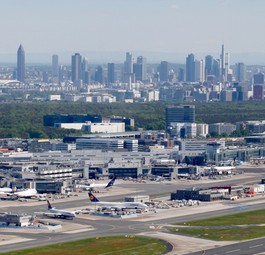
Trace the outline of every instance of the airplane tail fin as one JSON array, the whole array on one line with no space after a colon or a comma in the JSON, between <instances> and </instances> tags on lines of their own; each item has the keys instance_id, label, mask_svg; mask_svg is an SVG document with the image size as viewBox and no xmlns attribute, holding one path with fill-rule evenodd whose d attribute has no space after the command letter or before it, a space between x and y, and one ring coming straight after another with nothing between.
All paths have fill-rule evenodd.
<instances>
[{"instance_id":1,"label":"airplane tail fin","mask_svg":"<svg viewBox=\"0 0 265 255\"><path fill-rule=\"evenodd\" d=\"M91 202L101 202L90 192L89 191L88 195Z\"/></svg>"},{"instance_id":2,"label":"airplane tail fin","mask_svg":"<svg viewBox=\"0 0 265 255\"><path fill-rule=\"evenodd\" d=\"M113 186L115 182L116 178L116 176L114 176L106 186L105 188L107 188Z\"/></svg>"},{"instance_id":3,"label":"airplane tail fin","mask_svg":"<svg viewBox=\"0 0 265 255\"><path fill-rule=\"evenodd\" d=\"M49 210L53 208L50 203L48 199L47 201L48 207Z\"/></svg>"}]
</instances>

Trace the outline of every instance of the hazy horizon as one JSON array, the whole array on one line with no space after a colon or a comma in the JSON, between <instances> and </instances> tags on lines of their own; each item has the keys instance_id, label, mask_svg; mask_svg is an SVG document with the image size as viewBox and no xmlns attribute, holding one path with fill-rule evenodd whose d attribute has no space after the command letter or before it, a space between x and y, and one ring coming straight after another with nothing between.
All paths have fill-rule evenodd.
<instances>
[{"instance_id":1,"label":"hazy horizon","mask_svg":"<svg viewBox=\"0 0 265 255\"><path fill-rule=\"evenodd\" d=\"M141 55L146 54L149 62L155 62L163 60L185 63L185 57L191 52L195 54L196 58L200 59L209 54L218 59L221 52L221 45L225 44L225 50L231 53L231 63L241 61L247 64L265 64L265 35L262 31L262 26L265 22L265 16L263 12L265 8L265 0L250 1L246 0L141 0L58 0L54 1L50 0L43 1L29 0L1 0L1 14L0 18L2 39L0 43L0 62L16 63L16 52L21 42L25 50L27 61L49 63L52 54L58 54L62 64L70 63L71 55L76 52L87 52L92 54L85 56L90 61L123 61L127 51ZM109 59L110 53L117 53L112 55L115 60ZM108 56L104 58L103 53Z\"/></svg>"},{"instance_id":2,"label":"hazy horizon","mask_svg":"<svg viewBox=\"0 0 265 255\"><path fill-rule=\"evenodd\" d=\"M176 53L154 52L132 52L135 60L139 56L143 56L147 58L147 64L157 64L163 61L167 61L171 63L178 64L185 64L186 58L189 53L186 54L182 53ZM71 56L76 52L65 52L53 53L49 52L45 53L28 53L25 49L26 55L26 64L38 64L51 65L52 61L52 55L56 53L59 57L59 64L64 65L71 65ZM117 52L108 51L104 52L79 52L82 56L87 58L89 64L106 64L110 62L113 62L117 64L124 62L126 52ZM243 62L248 65L265 65L265 53L260 53L239 53L235 54L231 53L230 64L232 65L238 62ZM16 65L16 53L11 54L0 54L0 63L5 64ZM204 59L208 53L197 53L191 52L195 54L196 59ZM219 54L217 52L212 54L215 58L219 58Z\"/></svg>"}]
</instances>

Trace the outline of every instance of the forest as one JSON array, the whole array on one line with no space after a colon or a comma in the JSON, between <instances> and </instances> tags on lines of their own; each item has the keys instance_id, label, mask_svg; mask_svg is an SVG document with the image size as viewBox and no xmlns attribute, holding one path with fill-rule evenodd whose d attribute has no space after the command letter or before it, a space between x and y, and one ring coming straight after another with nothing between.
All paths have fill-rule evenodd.
<instances>
[{"instance_id":1,"label":"forest","mask_svg":"<svg viewBox=\"0 0 265 255\"><path fill-rule=\"evenodd\" d=\"M9 138L14 137L26 139L29 138L60 138L70 134L81 134L81 131L67 130L43 126L43 116L50 114L98 114L104 117L112 116L112 115L128 117L135 119L135 130L142 128L145 130L165 130L165 108L173 103L162 102L142 103L123 103L101 104L65 102L33 102L31 103L19 102L17 103L0 103L0 138ZM234 123L238 121L249 120L265 120L265 102L248 101L240 103L226 102L190 103L195 105L196 119L196 123L212 123L225 122Z\"/></svg>"}]
</instances>

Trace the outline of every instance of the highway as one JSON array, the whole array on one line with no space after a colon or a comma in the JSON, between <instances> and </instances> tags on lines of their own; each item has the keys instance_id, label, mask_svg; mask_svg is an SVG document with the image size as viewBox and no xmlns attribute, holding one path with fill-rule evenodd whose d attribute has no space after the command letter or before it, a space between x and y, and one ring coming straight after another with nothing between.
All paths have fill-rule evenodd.
<instances>
[{"instance_id":1,"label":"highway","mask_svg":"<svg viewBox=\"0 0 265 255\"><path fill-rule=\"evenodd\" d=\"M177 216L171 215L167 217L156 220L148 221L144 221L141 217L133 220L129 219L112 219L101 217L86 218L78 217L74 218L70 223L79 224L88 228L80 232L73 232L69 231L45 233L17 232L6 230L0 234L5 235L14 235L29 239L24 242L2 245L0 240L1 253L3 252L32 247L36 247L50 244L87 238L92 237L96 237L118 235L134 235L142 233L147 233L158 232L157 228L151 228L151 226L160 226L193 220L206 218L234 213L236 212L260 209L265 207L265 202L249 204L249 200L243 200L238 203L225 209L187 215ZM146 194L152 195L163 194L169 194L177 189L196 186L205 187L233 184L239 184L243 182L256 182L263 177L258 176L239 180L235 179L227 179L223 181L210 181L200 185L192 183L183 182L176 184L149 183L143 184L127 182L119 185L120 187L134 190L138 190L137 195ZM207 250L203 253L201 251L189 254L211 254L214 255L233 254L247 254L252 255L265 251L265 238L260 239L236 243ZM38 211L46 211L46 204L42 202L37 208L26 203L13 207L1 207L0 211L13 211L28 213L32 213ZM89 203L87 198L70 201L54 201L52 205L59 209L75 208L82 207ZM109 201L121 200L125 195L112 195L110 191L99 198ZM69 224L68 220L59 220L60 222ZM160 232L169 232L164 228L160 228ZM92 225L93 229L89 229Z\"/></svg>"}]
</instances>

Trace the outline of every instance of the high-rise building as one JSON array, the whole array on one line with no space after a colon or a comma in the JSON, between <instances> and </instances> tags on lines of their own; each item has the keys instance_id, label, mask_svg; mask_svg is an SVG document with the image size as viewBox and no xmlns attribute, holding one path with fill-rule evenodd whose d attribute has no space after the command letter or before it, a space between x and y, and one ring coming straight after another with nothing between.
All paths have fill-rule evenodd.
<instances>
[{"instance_id":1,"label":"high-rise building","mask_svg":"<svg viewBox=\"0 0 265 255\"><path fill-rule=\"evenodd\" d=\"M203 82L204 80L204 73L203 64L203 60L197 61L199 60L195 60L194 65L195 78L195 82Z\"/></svg>"},{"instance_id":2,"label":"high-rise building","mask_svg":"<svg viewBox=\"0 0 265 255\"><path fill-rule=\"evenodd\" d=\"M225 80L225 53L224 44L222 44L221 56L220 57L221 61L220 74L220 78L221 82L224 82Z\"/></svg>"},{"instance_id":3,"label":"high-rise building","mask_svg":"<svg viewBox=\"0 0 265 255\"><path fill-rule=\"evenodd\" d=\"M221 72L221 62L220 64L221 60L219 59L214 59L213 62L213 74L216 78L216 80L221 82L222 81Z\"/></svg>"},{"instance_id":4,"label":"high-rise building","mask_svg":"<svg viewBox=\"0 0 265 255\"><path fill-rule=\"evenodd\" d=\"M240 62L241 63L236 63L235 69L236 68L235 72L236 76L236 81L241 82L246 81L246 68L245 64Z\"/></svg>"},{"instance_id":5,"label":"high-rise building","mask_svg":"<svg viewBox=\"0 0 265 255\"><path fill-rule=\"evenodd\" d=\"M137 59L137 61L134 65L133 63L133 72L135 75L136 82L137 81L145 81L146 79L146 58L145 58L141 56L140 55Z\"/></svg>"},{"instance_id":6,"label":"high-rise building","mask_svg":"<svg viewBox=\"0 0 265 255\"><path fill-rule=\"evenodd\" d=\"M260 73L262 72L255 74L253 77L253 82L254 86L256 84L264 84L265 83L264 74L265 73Z\"/></svg>"},{"instance_id":7,"label":"high-rise building","mask_svg":"<svg viewBox=\"0 0 265 255\"><path fill-rule=\"evenodd\" d=\"M124 82L129 83L134 82L133 65L133 57L131 53L130 52L126 52L126 59L124 63L124 71L123 78Z\"/></svg>"},{"instance_id":8,"label":"high-rise building","mask_svg":"<svg viewBox=\"0 0 265 255\"><path fill-rule=\"evenodd\" d=\"M80 81L82 79L81 74L81 64L82 58L80 54L78 53L74 53L76 54L72 56L72 80L74 83Z\"/></svg>"},{"instance_id":9,"label":"high-rise building","mask_svg":"<svg viewBox=\"0 0 265 255\"><path fill-rule=\"evenodd\" d=\"M189 82L195 82L195 65L194 67L195 58L194 54L189 54L187 58L186 59L186 81Z\"/></svg>"},{"instance_id":10,"label":"high-rise building","mask_svg":"<svg viewBox=\"0 0 265 255\"><path fill-rule=\"evenodd\" d=\"M212 56L211 55L207 55L205 58L205 75L206 81L208 76L209 75L213 75L213 64L214 60Z\"/></svg>"},{"instance_id":11,"label":"high-rise building","mask_svg":"<svg viewBox=\"0 0 265 255\"><path fill-rule=\"evenodd\" d=\"M227 82L228 80L229 73L229 69L230 55L227 51L225 54L225 73L224 82Z\"/></svg>"},{"instance_id":12,"label":"high-rise building","mask_svg":"<svg viewBox=\"0 0 265 255\"><path fill-rule=\"evenodd\" d=\"M169 74L169 65L167 61L162 61L160 64L159 69L160 81L163 82L167 82L169 77L168 78Z\"/></svg>"},{"instance_id":13,"label":"high-rise building","mask_svg":"<svg viewBox=\"0 0 265 255\"><path fill-rule=\"evenodd\" d=\"M20 43L20 45L17 52L17 80L23 83L25 82L25 52L23 47Z\"/></svg>"},{"instance_id":14,"label":"high-rise building","mask_svg":"<svg viewBox=\"0 0 265 255\"><path fill-rule=\"evenodd\" d=\"M108 63L108 72L107 79L108 83L114 83L115 81L115 64L113 63Z\"/></svg>"},{"instance_id":15,"label":"high-rise building","mask_svg":"<svg viewBox=\"0 0 265 255\"><path fill-rule=\"evenodd\" d=\"M170 106L166 108L166 127L167 129L170 127L171 123L194 123L195 121L195 106L193 105L183 105L181 106Z\"/></svg>"},{"instance_id":16,"label":"high-rise building","mask_svg":"<svg viewBox=\"0 0 265 255\"><path fill-rule=\"evenodd\" d=\"M53 55L52 58L52 74L53 82L57 82L59 81L58 77L59 79L59 66L58 59L58 55Z\"/></svg>"},{"instance_id":17,"label":"high-rise building","mask_svg":"<svg viewBox=\"0 0 265 255\"><path fill-rule=\"evenodd\" d=\"M65 80L65 76L66 70L65 71L66 68L64 66L60 65L59 67L58 76L58 80L59 82L63 82Z\"/></svg>"},{"instance_id":18,"label":"high-rise building","mask_svg":"<svg viewBox=\"0 0 265 255\"><path fill-rule=\"evenodd\" d=\"M178 73L178 81L181 82L185 81L185 72L184 68L179 68Z\"/></svg>"},{"instance_id":19,"label":"high-rise building","mask_svg":"<svg viewBox=\"0 0 265 255\"><path fill-rule=\"evenodd\" d=\"M104 74L102 66L97 66L95 73L95 81L101 84L105 83L104 82Z\"/></svg>"},{"instance_id":20,"label":"high-rise building","mask_svg":"<svg viewBox=\"0 0 265 255\"><path fill-rule=\"evenodd\" d=\"M262 73L258 73L253 76L253 99L256 100L264 100L264 85L265 81L264 78L264 74Z\"/></svg>"}]
</instances>

